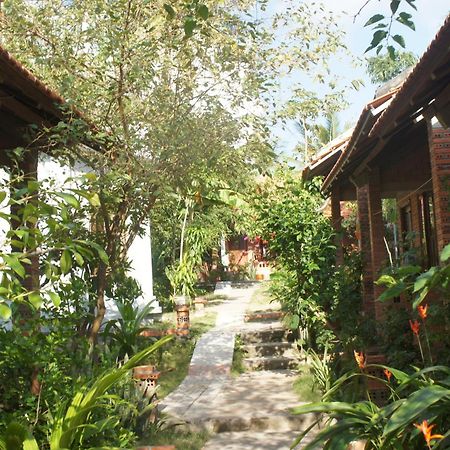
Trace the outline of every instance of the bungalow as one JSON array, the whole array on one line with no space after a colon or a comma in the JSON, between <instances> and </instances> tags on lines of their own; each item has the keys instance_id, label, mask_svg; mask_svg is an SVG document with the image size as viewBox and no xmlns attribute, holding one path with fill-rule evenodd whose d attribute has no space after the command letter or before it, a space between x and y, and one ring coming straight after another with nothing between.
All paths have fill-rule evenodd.
<instances>
[{"instance_id":1,"label":"bungalow","mask_svg":"<svg viewBox=\"0 0 450 450\"><path fill-rule=\"evenodd\" d=\"M30 126L41 128L54 126L63 121L67 121L72 116L82 118L82 113L71 106L67 114L67 104L59 94L49 88L38 79L0 45L0 168L4 169L3 175L12 174L17 171L25 175L26 180L47 177L53 177L62 181L68 176L83 173L86 169L78 165L71 167L62 167L49 155L39 155L37 146L30 146ZM137 300L138 305L143 305L154 300L153 292L151 247L150 228L145 234L136 238L131 247L128 254L131 261L130 275L138 281L143 291L143 297ZM39 261L37 256L32 259L32 264L28 267L27 288L31 290L39 288ZM13 163L7 152L18 147L28 148L18 168ZM154 312L161 313L159 305L155 304ZM3 222L1 232L6 233L6 226ZM115 307L113 302L109 301L109 310Z\"/></svg>"},{"instance_id":2,"label":"bungalow","mask_svg":"<svg viewBox=\"0 0 450 450\"><path fill-rule=\"evenodd\" d=\"M374 283L388 259L382 211L382 199L395 199L398 210L400 237L406 246L406 236L414 236L412 244L417 248L420 262L425 268L438 263L438 254L450 240L450 15L419 61L398 87L393 87L378 92L377 97L366 105L349 137L344 138L333 150L324 153L305 170L305 177L321 176L325 178L322 189L331 196L332 223L337 232L341 231L341 201L357 201L358 238L363 260L363 307L365 315L374 317L378 322L383 316L383 305L375 301L384 289ZM342 248L339 241L338 262L342 263Z\"/></svg>"}]
</instances>

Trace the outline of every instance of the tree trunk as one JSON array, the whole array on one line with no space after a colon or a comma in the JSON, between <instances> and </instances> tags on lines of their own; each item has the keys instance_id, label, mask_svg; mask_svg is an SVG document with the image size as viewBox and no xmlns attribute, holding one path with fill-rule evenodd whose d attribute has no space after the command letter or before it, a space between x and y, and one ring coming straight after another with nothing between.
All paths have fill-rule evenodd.
<instances>
[{"instance_id":1,"label":"tree trunk","mask_svg":"<svg viewBox=\"0 0 450 450\"><path fill-rule=\"evenodd\" d=\"M89 339L90 355L93 356L94 349L98 339L98 335L106 312L105 299L106 277L106 267L104 263L100 261L97 276L97 311L90 332Z\"/></svg>"}]
</instances>

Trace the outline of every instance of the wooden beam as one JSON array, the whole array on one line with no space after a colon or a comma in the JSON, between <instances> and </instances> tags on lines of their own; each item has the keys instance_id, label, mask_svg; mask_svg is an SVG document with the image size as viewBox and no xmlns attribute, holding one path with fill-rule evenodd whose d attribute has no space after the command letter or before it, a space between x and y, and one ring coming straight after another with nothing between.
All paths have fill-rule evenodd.
<instances>
[{"instance_id":1,"label":"wooden beam","mask_svg":"<svg viewBox=\"0 0 450 450\"><path fill-rule=\"evenodd\" d=\"M16 99L12 94L8 93L1 89L0 90L0 108L9 110L13 114L21 119L25 122L29 124L35 124L39 126L45 125L46 126L52 126L49 122L40 115L34 112L22 102Z\"/></svg>"}]
</instances>

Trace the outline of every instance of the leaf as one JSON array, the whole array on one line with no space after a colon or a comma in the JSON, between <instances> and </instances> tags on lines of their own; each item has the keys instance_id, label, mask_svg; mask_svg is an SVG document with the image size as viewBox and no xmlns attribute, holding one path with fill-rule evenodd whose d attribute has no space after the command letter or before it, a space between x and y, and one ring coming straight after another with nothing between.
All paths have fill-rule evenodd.
<instances>
[{"instance_id":1,"label":"leaf","mask_svg":"<svg viewBox=\"0 0 450 450\"><path fill-rule=\"evenodd\" d=\"M417 8L415 4L414 5L415 0L406 0L409 5L414 9L417 10Z\"/></svg>"},{"instance_id":2,"label":"leaf","mask_svg":"<svg viewBox=\"0 0 450 450\"><path fill-rule=\"evenodd\" d=\"M403 37L403 36L397 34L393 36L393 40L398 43L401 47L405 48L406 47L404 38ZM395 56L395 53L394 54Z\"/></svg>"},{"instance_id":3,"label":"leaf","mask_svg":"<svg viewBox=\"0 0 450 450\"><path fill-rule=\"evenodd\" d=\"M413 293L417 292L425 287L425 286L429 284L432 278L435 274L437 270L437 268L436 267L432 267L426 272L422 274L418 277L417 278L414 284Z\"/></svg>"},{"instance_id":4,"label":"leaf","mask_svg":"<svg viewBox=\"0 0 450 450\"><path fill-rule=\"evenodd\" d=\"M209 10L207 6L203 4L199 6L197 10L197 15L204 20L207 20L209 16Z\"/></svg>"},{"instance_id":5,"label":"leaf","mask_svg":"<svg viewBox=\"0 0 450 450\"><path fill-rule=\"evenodd\" d=\"M173 7L169 4L165 3L163 6L168 15L170 19L173 19L176 15L176 13Z\"/></svg>"},{"instance_id":6,"label":"leaf","mask_svg":"<svg viewBox=\"0 0 450 450\"><path fill-rule=\"evenodd\" d=\"M97 193L93 193L93 194L89 196L89 201L92 206L96 207L100 207L101 205L100 198L98 194Z\"/></svg>"},{"instance_id":7,"label":"leaf","mask_svg":"<svg viewBox=\"0 0 450 450\"><path fill-rule=\"evenodd\" d=\"M393 433L411 423L419 416L431 406L443 398L450 395L450 390L439 386L429 386L416 391L410 395L406 400L394 413L386 425L384 431L383 436Z\"/></svg>"},{"instance_id":8,"label":"leaf","mask_svg":"<svg viewBox=\"0 0 450 450\"><path fill-rule=\"evenodd\" d=\"M69 251L70 250L65 249L62 253L60 261L60 265L62 273L66 274L71 270L72 266L72 262L71 255Z\"/></svg>"},{"instance_id":9,"label":"leaf","mask_svg":"<svg viewBox=\"0 0 450 450\"><path fill-rule=\"evenodd\" d=\"M294 330L298 329L300 322L300 317L296 314L294 314L291 319L289 328L292 330Z\"/></svg>"},{"instance_id":10,"label":"leaf","mask_svg":"<svg viewBox=\"0 0 450 450\"><path fill-rule=\"evenodd\" d=\"M383 302L384 301L397 297L403 293L407 288L407 286L404 282L400 282L393 285L386 290L379 296L378 300Z\"/></svg>"},{"instance_id":11,"label":"leaf","mask_svg":"<svg viewBox=\"0 0 450 450\"><path fill-rule=\"evenodd\" d=\"M381 14L376 14L370 18L364 25L364 27L370 26L371 25L384 19L385 16Z\"/></svg>"},{"instance_id":12,"label":"leaf","mask_svg":"<svg viewBox=\"0 0 450 450\"><path fill-rule=\"evenodd\" d=\"M375 283L375 284L380 285L384 285L389 287L395 284L396 284L396 282L395 278L389 275L382 275Z\"/></svg>"},{"instance_id":13,"label":"leaf","mask_svg":"<svg viewBox=\"0 0 450 450\"><path fill-rule=\"evenodd\" d=\"M0 318L5 321L9 320L9 319L11 316L11 310L8 305L7 305L4 303L0 303Z\"/></svg>"},{"instance_id":14,"label":"leaf","mask_svg":"<svg viewBox=\"0 0 450 450\"><path fill-rule=\"evenodd\" d=\"M387 49L390 59L394 61L396 56L395 50L393 46L388 46Z\"/></svg>"},{"instance_id":15,"label":"leaf","mask_svg":"<svg viewBox=\"0 0 450 450\"><path fill-rule=\"evenodd\" d=\"M18 275L22 278L24 278L25 274L25 269L16 256L10 255L2 255L3 258L6 264Z\"/></svg>"},{"instance_id":16,"label":"leaf","mask_svg":"<svg viewBox=\"0 0 450 450\"><path fill-rule=\"evenodd\" d=\"M7 194L6 191L0 191L0 203L2 203L6 197Z\"/></svg>"},{"instance_id":17,"label":"leaf","mask_svg":"<svg viewBox=\"0 0 450 450\"><path fill-rule=\"evenodd\" d=\"M42 306L43 300L39 292L30 292L32 293L28 294L28 299L35 309L39 309Z\"/></svg>"},{"instance_id":18,"label":"leaf","mask_svg":"<svg viewBox=\"0 0 450 450\"><path fill-rule=\"evenodd\" d=\"M373 49L378 46L379 43L384 39L385 39L388 33L387 31L383 30L378 30L373 34L373 38L370 45L366 50L365 53Z\"/></svg>"},{"instance_id":19,"label":"leaf","mask_svg":"<svg viewBox=\"0 0 450 450\"><path fill-rule=\"evenodd\" d=\"M55 307L59 307L61 302L61 298L60 297L57 293L53 292L48 292L48 294L51 300Z\"/></svg>"},{"instance_id":20,"label":"leaf","mask_svg":"<svg viewBox=\"0 0 450 450\"><path fill-rule=\"evenodd\" d=\"M400 2L400 0L391 0L390 5L391 10L392 14L395 14L397 12Z\"/></svg>"},{"instance_id":21,"label":"leaf","mask_svg":"<svg viewBox=\"0 0 450 450\"><path fill-rule=\"evenodd\" d=\"M186 37L191 37L193 36L193 32L197 25L197 23L193 17L189 16L185 19L184 26L184 30Z\"/></svg>"},{"instance_id":22,"label":"leaf","mask_svg":"<svg viewBox=\"0 0 450 450\"><path fill-rule=\"evenodd\" d=\"M56 192L55 195L61 198L68 204L73 207L78 209L80 207L80 203L79 202L74 195L66 193L60 193Z\"/></svg>"},{"instance_id":23,"label":"leaf","mask_svg":"<svg viewBox=\"0 0 450 450\"><path fill-rule=\"evenodd\" d=\"M440 258L441 262L446 262L450 257L450 244L449 244L445 246L440 255Z\"/></svg>"},{"instance_id":24,"label":"leaf","mask_svg":"<svg viewBox=\"0 0 450 450\"><path fill-rule=\"evenodd\" d=\"M415 31L415 23L410 20L412 16L411 15L411 14L405 12L401 12L403 13L400 13L396 20L406 26Z\"/></svg>"}]
</instances>

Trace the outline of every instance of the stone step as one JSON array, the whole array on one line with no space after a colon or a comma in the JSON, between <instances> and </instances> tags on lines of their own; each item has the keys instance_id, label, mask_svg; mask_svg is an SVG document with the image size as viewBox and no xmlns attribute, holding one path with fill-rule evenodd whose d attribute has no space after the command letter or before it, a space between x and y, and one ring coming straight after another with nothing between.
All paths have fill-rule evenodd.
<instances>
[{"instance_id":1,"label":"stone step","mask_svg":"<svg viewBox=\"0 0 450 450\"><path fill-rule=\"evenodd\" d=\"M254 329L242 332L240 335L242 343L245 344L255 344L260 343L275 342L286 341L293 342L295 339L295 335L290 331L285 329L278 324L275 326L271 325L267 327Z\"/></svg>"},{"instance_id":2,"label":"stone step","mask_svg":"<svg viewBox=\"0 0 450 450\"><path fill-rule=\"evenodd\" d=\"M272 357L264 357L246 358L243 360L243 364L246 370L261 370L265 371L270 370L279 370L294 369L298 367L299 361L295 358L280 356L274 356Z\"/></svg>"},{"instance_id":3,"label":"stone step","mask_svg":"<svg viewBox=\"0 0 450 450\"><path fill-rule=\"evenodd\" d=\"M245 345L243 349L245 353L248 358L252 358L268 356L276 356L295 357L295 345L291 342L284 341L282 342L269 342L250 344Z\"/></svg>"},{"instance_id":4,"label":"stone step","mask_svg":"<svg viewBox=\"0 0 450 450\"><path fill-rule=\"evenodd\" d=\"M244 321L247 322L265 322L270 321L279 320L283 318L284 314L282 311L267 310L265 311L256 311L249 313L247 313L244 317Z\"/></svg>"},{"instance_id":5,"label":"stone step","mask_svg":"<svg viewBox=\"0 0 450 450\"><path fill-rule=\"evenodd\" d=\"M249 417L234 415L236 416L226 416L200 419L196 417L190 421L183 424L178 424L177 428L183 430L189 430L194 432L205 431L213 434L218 433L239 432L252 431L256 432L261 431L273 431L286 432L303 430L309 427L317 418L316 414L293 415L287 412L277 412L277 413L265 416L261 415L249 416Z\"/></svg>"},{"instance_id":6,"label":"stone step","mask_svg":"<svg viewBox=\"0 0 450 450\"><path fill-rule=\"evenodd\" d=\"M201 450L289 450L292 444L301 432L297 431L284 432L270 431L256 432L248 431L242 432L227 432L214 435ZM301 444L295 447L296 450L302 450L314 437L314 433L309 433L303 440ZM320 446L315 448L319 450Z\"/></svg>"}]
</instances>

